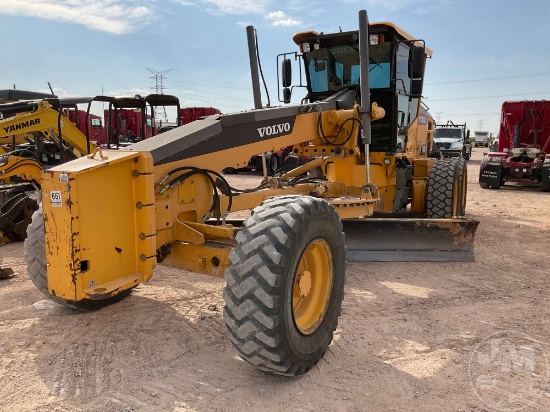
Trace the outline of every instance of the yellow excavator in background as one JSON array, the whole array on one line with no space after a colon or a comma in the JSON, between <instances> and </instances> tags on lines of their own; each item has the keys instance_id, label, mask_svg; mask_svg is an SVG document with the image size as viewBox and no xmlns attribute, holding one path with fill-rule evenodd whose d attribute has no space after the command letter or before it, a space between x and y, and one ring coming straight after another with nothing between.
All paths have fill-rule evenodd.
<instances>
[{"instance_id":1,"label":"yellow excavator in background","mask_svg":"<svg viewBox=\"0 0 550 412\"><path fill-rule=\"evenodd\" d=\"M4 118L0 122L0 141L5 144L9 143L12 147L9 152L4 151L0 156L0 178L4 183L0 185L0 229L5 237L10 240L23 240L26 236L26 229L31 220L31 216L38 208L38 203L40 199L41 173L44 168L78 158L95 149L95 144L89 141L84 134L57 109L52 107L52 103L59 105L57 98L52 100L13 102L0 105L0 112ZM22 139L26 144L17 144Z\"/></svg>"},{"instance_id":2,"label":"yellow excavator in background","mask_svg":"<svg viewBox=\"0 0 550 412\"><path fill-rule=\"evenodd\" d=\"M28 273L38 289L58 303L82 309L96 309L123 298L140 283L150 279L157 263L227 279L223 294L227 335L242 358L264 371L282 375L300 375L311 369L325 353L337 324L343 297L346 260L473 260L473 237L478 223L465 219L466 179L465 162L453 159L443 160L433 151L433 120L420 102L426 57L432 53L420 41L389 22L369 26L366 11L360 11L359 30L332 34L300 33L294 39L301 49L295 56L304 66L307 95L300 105L262 108L254 27L247 27L255 109L247 112L207 117L117 151L101 151L42 172L42 203L32 220L25 245ZM252 155L292 146L295 153L315 158L306 164L279 170L254 189L234 189L220 172L225 168L243 166ZM283 102L290 102L292 89L292 60L285 55L282 61ZM243 222L230 218L231 211L252 210L252 215Z\"/></svg>"},{"instance_id":3,"label":"yellow excavator in background","mask_svg":"<svg viewBox=\"0 0 550 412\"><path fill-rule=\"evenodd\" d=\"M8 153L0 146L0 180L5 181L0 186L0 228L5 240L23 240L26 236L26 229L41 197L39 190L41 185L40 171L96 151L96 141L92 136L101 138L109 147L118 148L119 144L115 121L108 122L105 128L99 125L99 135L91 120L99 117L91 114L92 103L97 102L108 105L108 117L115 117L119 110L129 108L137 110L141 118L140 135L134 137L140 141L146 134L146 118L148 109L153 117L157 106L175 106L179 114L179 98L170 95L150 94L144 98L140 96L126 97L99 96L93 97L80 97L59 99L55 96L42 100L9 102L0 105L0 144L12 147ZM1 90L0 98L32 97L40 97L44 98L44 94L17 90ZM154 134L156 129L152 127L149 135ZM86 110L80 110L80 106L85 106Z\"/></svg>"}]
</instances>

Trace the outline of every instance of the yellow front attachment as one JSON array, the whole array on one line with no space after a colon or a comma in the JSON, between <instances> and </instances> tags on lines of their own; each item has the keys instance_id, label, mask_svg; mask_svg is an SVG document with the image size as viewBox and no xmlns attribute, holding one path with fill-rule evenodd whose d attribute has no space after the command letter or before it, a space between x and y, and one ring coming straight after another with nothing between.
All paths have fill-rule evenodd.
<instances>
[{"instance_id":1,"label":"yellow front attachment","mask_svg":"<svg viewBox=\"0 0 550 412\"><path fill-rule=\"evenodd\" d=\"M104 151L105 157L82 158L43 172L42 181L48 287L51 294L69 300L93 299L98 300L105 299L150 277L156 262L155 205L154 187L152 174L153 164L150 154L142 152Z\"/></svg>"},{"instance_id":2,"label":"yellow front attachment","mask_svg":"<svg viewBox=\"0 0 550 412\"><path fill-rule=\"evenodd\" d=\"M294 319L296 326L301 333L305 335L309 335L315 332L323 321L327 312L329 306L333 283L333 262L330 247L324 239L316 238L307 246L302 255L295 273L294 279L292 303Z\"/></svg>"}]
</instances>

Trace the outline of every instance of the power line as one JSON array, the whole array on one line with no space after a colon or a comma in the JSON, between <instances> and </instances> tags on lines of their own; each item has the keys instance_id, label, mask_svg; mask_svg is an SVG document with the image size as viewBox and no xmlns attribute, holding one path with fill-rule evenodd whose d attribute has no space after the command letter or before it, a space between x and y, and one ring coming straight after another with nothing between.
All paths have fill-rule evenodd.
<instances>
[{"instance_id":1,"label":"power line","mask_svg":"<svg viewBox=\"0 0 550 412\"><path fill-rule=\"evenodd\" d=\"M180 85L189 85L196 86L209 87L227 89L252 90L251 89L251 87L242 87L226 86L210 84L202 84L192 83L177 81L167 81L167 83L175 84Z\"/></svg>"},{"instance_id":2,"label":"power line","mask_svg":"<svg viewBox=\"0 0 550 412\"><path fill-rule=\"evenodd\" d=\"M244 99L227 96L208 93L209 92L195 91L183 91L180 93L186 93L194 95L195 93L199 93L198 97L214 97L219 99L220 100L241 101L250 103L252 99Z\"/></svg>"},{"instance_id":3,"label":"power line","mask_svg":"<svg viewBox=\"0 0 550 412\"><path fill-rule=\"evenodd\" d=\"M527 93L513 94L500 95L486 96L466 97L460 98L438 99L428 99L429 102L440 101L445 101L466 100L478 99L493 98L498 98L505 97L505 98L513 96L518 96L535 95L546 94L550 95L550 92L535 92L537 93L525 92Z\"/></svg>"},{"instance_id":4,"label":"power line","mask_svg":"<svg viewBox=\"0 0 550 412\"><path fill-rule=\"evenodd\" d=\"M474 116L500 116L500 112L496 113L497 112L493 113L478 113L460 114L446 114L445 117L451 117L449 116L456 117L464 117L469 116L467 117Z\"/></svg>"},{"instance_id":5,"label":"power line","mask_svg":"<svg viewBox=\"0 0 550 412\"><path fill-rule=\"evenodd\" d=\"M162 71L155 71L151 69L147 68L147 70L151 72L154 75L149 77L155 80L155 86L151 88L156 94L164 94L164 90L166 89L163 84L163 80L167 77L164 76L173 69ZM165 106L156 106L154 116L156 118L163 117L165 122L169 121L168 120Z\"/></svg>"},{"instance_id":6,"label":"power line","mask_svg":"<svg viewBox=\"0 0 550 412\"><path fill-rule=\"evenodd\" d=\"M192 98L184 97L184 99L186 99L199 102L208 104L213 106L217 108L219 101L206 100L198 98ZM250 110L252 106L246 106L248 107L230 105L223 103L222 105L225 107L233 109L242 110Z\"/></svg>"},{"instance_id":7,"label":"power line","mask_svg":"<svg viewBox=\"0 0 550 412\"><path fill-rule=\"evenodd\" d=\"M546 73L543 73L531 74L511 76L502 77L486 78L478 79L462 80L442 82L429 83L425 83L425 85L432 85L451 84L460 83L477 82L497 80L510 79L515 78L519 78L539 76L550 75L550 72Z\"/></svg>"}]
</instances>

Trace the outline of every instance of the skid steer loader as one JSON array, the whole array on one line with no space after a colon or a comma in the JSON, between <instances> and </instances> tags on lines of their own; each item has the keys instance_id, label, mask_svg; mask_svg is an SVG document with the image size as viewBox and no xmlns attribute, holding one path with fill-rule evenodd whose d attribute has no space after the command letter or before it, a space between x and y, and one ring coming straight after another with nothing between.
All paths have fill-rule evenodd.
<instances>
[{"instance_id":1,"label":"skid steer loader","mask_svg":"<svg viewBox=\"0 0 550 412\"><path fill-rule=\"evenodd\" d=\"M464 219L466 174L464 162L431 158L433 121L420 102L425 59L431 53L422 43L390 23L369 26L366 11L359 12L359 31L323 35L311 32L294 37L302 50L308 96L302 105L261 108L254 27L247 28L256 109L242 113L210 116L117 151L103 151L42 172L43 203L32 220L25 245L28 273L38 289L58 303L82 309L96 309L127 296L136 285L151 278L157 263L227 279L223 294L227 335L242 358L261 370L280 375L300 375L311 369L325 353L337 324L343 297L346 260L416 260L418 253L437 246L434 259L470 259L476 223ZM288 146L315 159L293 169L282 169L253 189L235 189L220 172L226 167L239 167L255 154ZM283 81L286 102L291 91L291 65L285 57ZM228 220L229 212L249 209L253 214L243 222ZM351 238L346 257L346 237ZM405 245L418 243L416 250Z\"/></svg>"}]
</instances>

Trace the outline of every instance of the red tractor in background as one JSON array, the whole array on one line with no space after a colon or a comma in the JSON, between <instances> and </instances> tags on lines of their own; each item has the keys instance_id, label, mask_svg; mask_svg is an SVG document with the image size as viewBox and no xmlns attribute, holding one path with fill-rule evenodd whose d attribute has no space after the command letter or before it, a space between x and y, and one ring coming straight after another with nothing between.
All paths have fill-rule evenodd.
<instances>
[{"instance_id":1,"label":"red tractor in background","mask_svg":"<svg viewBox=\"0 0 550 412\"><path fill-rule=\"evenodd\" d=\"M202 117L218 114L222 112L218 109L210 107L186 107L179 110L180 115L179 118L179 125L184 125L192 122ZM176 125L168 123L160 126L157 131L157 134L163 133L179 126Z\"/></svg>"},{"instance_id":2,"label":"red tractor in background","mask_svg":"<svg viewBox=\"0 0 550 412\"><path fill-rule=\"evenodd\" d=\"M211 107L188 107L180 109L180 124L183 125L191 122L196 120L200 117L213 115L217 114L221 114L221 110Z\"/></svg>"},{"instance_id":3,"label":"red tractor in background","mask_svg":"<svg viewBox=\"0 0 550 412\"><path fill-rule=\"evenodd\" d=\"M87 113L85 110L77 109L72 109L65 108L62 112L69 120L75 124L78 129L92 141L103 142L106 140L106 131L101 117L91 113Z\"/></svg>"},{"instance_id":4,"label":"red tractor in background","mask_svg":"<svg viewBox=\"0 0 550 412\"><path fill-rule=\"evenodd\" d=\"M488 188L497 189L508 182L534 184L542 186L542 190L546 192L550 191L550 101L530 101L504 102L502 108L497 151L492 151L486 154L481 162L480 168L479 183L482 188Z\"/></svg>"}]
</instances>

